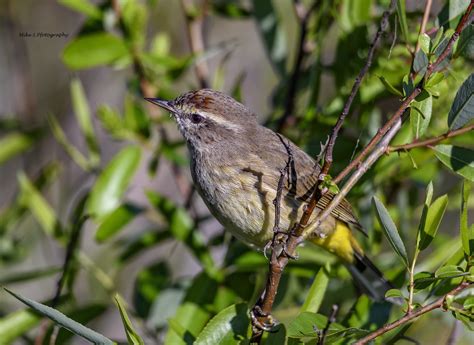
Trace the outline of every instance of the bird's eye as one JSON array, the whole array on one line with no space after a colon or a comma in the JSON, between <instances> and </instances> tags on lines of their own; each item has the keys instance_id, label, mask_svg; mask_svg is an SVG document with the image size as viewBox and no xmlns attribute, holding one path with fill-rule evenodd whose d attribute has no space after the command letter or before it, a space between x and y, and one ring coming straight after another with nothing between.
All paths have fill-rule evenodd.
<instances>
[{"instance_id":1,"label":"bird's eye","mask_svg":"<svg viewBox=\"0 0 474 345\"><path fill-rule=\"evenodd\" d=\"M199 115L200 114L193 113L190 118L192 123L196 124L200 123L204 120L203 116Z\"/></svg>"}]
</instances>

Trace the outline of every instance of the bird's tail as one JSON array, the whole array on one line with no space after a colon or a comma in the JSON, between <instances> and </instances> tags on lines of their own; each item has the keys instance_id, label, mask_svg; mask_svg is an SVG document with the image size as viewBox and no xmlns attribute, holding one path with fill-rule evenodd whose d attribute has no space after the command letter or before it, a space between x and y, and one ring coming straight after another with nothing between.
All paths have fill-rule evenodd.
<instances>
[{"instance_id":1,"label":"bird's tail","mask_svg":"<svg viewBox=\"0 0 474 345\"><path fill-rule=\"evenodd\" d=\"M376 301L384 301L386 292L394 287L389 281L385 279L383 275L377 267L369 260L367 256L356 251L354 251L354 262L346 265L353 278L356 285L361 291Z\"/></svg>"}]
</instances>

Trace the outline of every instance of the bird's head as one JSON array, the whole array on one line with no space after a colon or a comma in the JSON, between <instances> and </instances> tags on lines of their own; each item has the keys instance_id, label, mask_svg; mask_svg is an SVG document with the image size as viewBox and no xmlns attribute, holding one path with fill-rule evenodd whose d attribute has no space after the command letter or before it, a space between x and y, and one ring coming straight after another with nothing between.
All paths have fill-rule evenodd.
<instances>
[{"instance_id":1,"label":"bird's head","mask_svg":"<svg viewBox=\"0 0 474 345\"><path fill-rule=\"evenodd\" d=\"M245 135L249 129L254 128L257 124L256 115L243 105L224 93L208 89L202 89L200 90L188 92L171 101L162 100L154 98L146 98L146 100L167 110L173 115L177 122L180 131L190 145L194 148L200 150L207 150L225 142L229 142Z\"/></svg>"}]
</instances>

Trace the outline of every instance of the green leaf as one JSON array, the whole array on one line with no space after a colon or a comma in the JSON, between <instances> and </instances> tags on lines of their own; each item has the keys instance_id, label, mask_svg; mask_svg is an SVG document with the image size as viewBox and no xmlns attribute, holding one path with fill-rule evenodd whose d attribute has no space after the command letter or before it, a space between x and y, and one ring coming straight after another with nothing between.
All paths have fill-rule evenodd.
<instances>
[{"instance_id":1,"label":"green leaf","mask_svg":"<svg viewBox=\"0 0 474 345\"><path fill-rule=\"evenodd\" d=\"M415 57L413 63L413 70L421 75L423 75L425 72L429 62L428 58L426 54L423 50L419 50L415 55Z\"/></svg>"},{"instance_id":2,"label":"green leaf","mask_svg":"<svg viewBox=\"0 0 474 345\"><path fill-rule=\"evenodd\" d=\"M474 181L474 151L466 148L456 146L448 145L438 145L434 148L436 157L445 165L454 172L458 174L471 181Z\"/></svg>"},{"instance_id":3,"label":"green leaf","mask_svg":"<svg viewBox=\"0 0 474 345\"><path fill-rule=\"evenodd\" d=\"M409 36L408 32L408 28L406 14L406 9L405 0L397 0L397 14L400 26L400 27L404 41L407 43L409 42L408 38Z\"/></svg>"},{"instance_id":4,"label":"green leaf","mask_svg":"<svg viewBox=\"0 0 474 345\"><path fill-rule=\"evenodd\" d=\"M101 11L93 4L91 3L87 0L58 0L59 3L76 11L84 14L91 18L96 19L101 19L102 15Z\"/></svg>"},{"instance_id":5,"label":"green leaf","mask_svg":"<svg viewBox=\"0 0 474 345\"><path fill-rule=\"evenodd\" d=\"M474 72L465 80L459 89L450 110L448 117L448 125L450 130L454 130L458 129L462 127L469 122L474 119Z\"/></svg>"},{"instance_id":6,"label":"green leaf","mask_svg":"<svg viewBox=\"0 0 474 345\"><path fill-rule=\"evenodd\" d=\"M440 278L446 279L449 278L457 277L465 273L462 269L455 265L447 265L438 269L435 273L435 277Z\"/></svg>"},{"instance_id":7,"label":"green leaf","mask_svg":"<svg viewBox=\"0 0 474 345\"><path fill-rule=\"evenodd\" d=\"M204 345L208 344L210 345L219 344L224 345L237 344L241 344L242 340L246 339L247 329L250 322L248 314L248 309L246 304L242 303L241 304L231 305L223 310L209 321L197 338L194 344L199 345Z\"/></svg>"},{"instance_id":8,"label":"green leaf","mask_svg":"<svg viewBox=\"0 0 474 345\"><path fill-rule=\"evenodd\" d=\"M424 271L418 273L414 275L414 288L415 292L426 289L428 287L435 281L438 280L436 279L433 273Z\"/></svg>"},{"instance_id":9,"label":"green leaf","mask_svg":"<svg viewBox=\"0 0 474 345\"><path fill-rule=\"evenodd\" d=\"M95 235L95 239L99 242L103 242L116 234L125 226L144 210L132 204L127 204L121 205L114 210L110 214L106 215L104 219L98 228Z\"/></svg>"},{"instance_id":10,"label":"green leaf","mask_svg":"<svg viewBox=\"0 0 474 345\"><path fill-rule=\"evenodd\" d=\"M420 251L426 249L431 242L435 237L444 214L447 206L448 200L448 195L443 195L435 200L429 207L426 216L426 221L423 228L420 232L420 240L418 244L418 248Z\"/></svg>"},{"instance_id":11,"label":"green leaf","mask_svg":"<svg viewBox=\"0 0 474 345\"><path fill-rule=\"evenodd\" d=\"M389 289L385 294L385 298L387 299L391 298L395 298L400 299L398 298L404 299L405 297L401 291L400 289Z\"/></svg>"},{"instance_id":12,"label":"green leaf","mask_svg":"<svg viewBox=\"0 0 474 345\"><path fill-rule=\"evenodd\" d=\"M0 344L5 345L13 343L16 339L24 334L39 324L42 317L30 310L18 310L0 318L0 333L1 335Z\"/></svg>"},{"instance_id":13,"label":"green leaf","mask_svg":"<svg viewBox=\"0 0 474 345\"><path fill-rule=\"evenodd\" d=\"M128 344L137 345L143 345L145 344L142 338L138 334L135 330L131 321L127 313L125 306L125 302L119 294L115 294L114 298L118 308L119 308L120 313L124 327L128 342Z\"/></svg>"},{"instance_id":14,"label":"green leaf","mask_svg":"<svg viewBox=\"0 0 474 345\"><path fill-rule=\"evenodd\" d=\"M277 12L271 0L260 0L258 1L253 1L254 9L254 15L265 45L267 55L268 55L271 63L277 73L281 76L286 76L286 65L288 54L288 48L289 46L284 31L280 24Z\"/></svg>"},{"instance_id":15,"label":"green leaf","mask_svg":"<svg viewBox=\"0 0 474 345\"><path fill-rule=\"evenodd\" d=\"M386 78L382 76L378 76L378 77L388 91L393 94L398 96L403 97L403 94L390 83Z\"/></svg>"},{"instance_id":16,"label":"green leaf","mask_svg":"<svg viewBox=\"0 0 474 345\"><path fill-rule=\"evenodd\" d=\"M461 210L460 219L460 229L462 244L464 252L467 256L471 256L474 252L474 227L469 228L468 217L468 202L472 187L472 183L467 180L463 180L462 193Z\"/></svg>"},{"instance_id":17,"label":"green leaf","mask_svg":"<svg viewBox=\"0 0 474 345\"><path fill-rule=\"evenodd\" d=\"M7 135L0 139L0 164L2 164L13 157L26 151L31 148L35 141L32 135L25 134L17 132L19 133L11 133Z\"/></svg>"},{"instance_id":18,"label":"green leaf","mask_svg":"<svg viewBox=\"0 0 474 345\"><path fill-rule=\"evenodd\" d=\"M474 24L472 23L465 27L461 33L456 49L454 57L461 55L468 59L473 60L474 58Z\"/></svg>"},{"instance_id":19,"label":"green leaf","mask_svg":"<svg viewBox=\"0 0 474 345\"><path fill-rule=\"evenodd\" d=\"M422 33L418 38L418 42L420 47L424 52L427 56L430 52L430 44L431 40L429 36L425 33Z\"/></svg>"},{"instance_id":20,"label":"green leaf","mask_svg":"<svg viewBox=\"0 0 474 345\"><path fill-rule=\"evenodd\" d=\"M385 207L378 198L374 196L372 200L375 208L377 212L377 216L387 238L395 251L402 259L407 268L408 266L408 259L405 246L392 219L389 214Z\"/></svg>"},{"instance_id":21,"label":"green leaf","mask_svg":"<svg viewBox=\"0 0 474 345\"><path fill-rule=\"evenodd\" d=\"M27 207L44 230L49 235L54 236L58 225L58 221L55 212L49 204L24 173L20 172L18 175L18 181L20 185L21 192L20 203Z\"/></svg>"},{"instance_id":22,"label":"green leaf","mask_svg":"<svg viewBox=\"0 0 474 345\"><path fill-rule=\"evenodd\" d=\"M123 125L128 129L129 129L137 134L146 138L150 137L150 119L144 110L140 103L134 100L131 96L127 96L125 100Z\"/></svg>"},{"instance_id":23,"label":"green leaf","mask_svg":"<svg viewBox=\"0 0 474 345\"><path fill-rule=\"evenodd\" d=\"M49 318L53 321L58 325L67 329L77 335L93 343L98 344L111 345L115 344L111 340L100 334L92 330L69 318L65 315L57 310L22 296L11 291L5 288L5 292L6 291L19 300L40 314Z\"/></svg>"},{"instance_id":24,"label":"green leaf","mask_svg":"<svg viewBox=\"0 0 474 345\"><path fill-rule=\"evenodd\" d=\"M85 156L70 142L55 117L49 114L48 121L52 132L55 138L58 142L77 165L81 167L83 170L88 171L91 169L89 162Z\"/></svg>"},{"instance_id":25,"label":"green leaf","mask_svg":"<svg viewBox=\"0 0 474 345\"><path fill-rule=\"evenodd\" d=\"M413 136L417 139L421 137L425 132L430 122L432 113L432 96L430 95L422 101L413 101L410 105L410 120Z\"/></svg>"},{"instance_id":26,"label":"green leaf","mask_svg":"<svg viewBox=\"0 0 474 345\"><path fill-rule=\"evenodd\" d=\"M103 217L116 208L119 204L123 194L127 188L140 163L141 152L139 148L135 146L128 146L115 155L99 176L92 189L86 207L87 212L94 217L99 218Z\"/></svg>"},{"instance_id":27,"label":"green leaf","mask_svg":"<svg viewBox=\"0 0 474 345\"><path fill-rule=\"evenodd\" d=\"M311 312L315 313L319 310L329 283L329 277L324 269L325 268L320 268L311 286L307 296L303 305L301 308L300 312Z\"/></svg>"},{"instance_id":28,"label":"green leaf","mask_svg":"<svg viewBox=\"0 0 474 345\"><path fill-rule=\"evenodd\" d=\"M422 234L425 230L426 226L427 216L428 210L430 206L432 201L433 191L433 185L431 180L427 188L425 200L422 213L419 224L418 229L416 243L417 250L420 250L420 243Z\"/></svg>"},{"instance_id":29,"label":"green leaf","mask_svg":"<svg viewBox=\"0 0 474 345\"><path fill-rule=\"evenodd\" d=\"M86 140L90 155L90 166L97 166L100 160L99 150L99 146L93 126L91 118L91 114L88 102L85 95L84 90L81 83L79 79L73 79L70 86L74 112L80 128Z\"/></svg>"},{"instance_id":30,"label":"green leaf","mask_svg":"<svg viewBox=\"0 0 474 345\"><path fill-rule=\"evenodd\" d=\"M69 43L65 48L63 52L62 59L67 66L72 69L83 69L111 64L119 60L131 61L128 49L124 41L119 37L106 33L98 33L79 37Z\"/></svg>"},{"instance_id":31,"label":"green leaf","mask_svg":"<svg viewBox=\"0 0 474 345\"><path fill-rule=\"evenodd\" d=\"M298 315L287 327L287 336L291 338L313 337L317 338L318 334L318 330L324 329L327 323L327 317L320 314L305 312Z\"/></svg>"},{"instance_id":32,"label":"green leaf","mask_svg":"<svg viewBox=\"0 0 474 345\"><path fill-rule=\"evenodd\" d=\"M152 306L155 300L160 294L163 289L170 284L171 274L169 267L165 262L157 262L152 265L144 268L140 270L135 281L134 286L133 301L135 309L138 315L144 318L148 318ZM165 311L161 309L160 313L165 313Z\"/></svg>"}]
</instances>

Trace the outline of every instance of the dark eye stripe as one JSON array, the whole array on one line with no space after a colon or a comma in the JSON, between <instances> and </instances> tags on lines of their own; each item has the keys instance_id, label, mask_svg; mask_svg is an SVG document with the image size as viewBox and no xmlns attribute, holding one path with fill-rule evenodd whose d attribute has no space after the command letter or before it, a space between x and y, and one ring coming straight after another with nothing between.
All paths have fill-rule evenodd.
<instances>
[{"instance_id":1,"label":"dark eye stripe","mask_svg":"<svg viewBox=\"0 0 474 345\"><path fill-rule=\"evenodd\" d=\"M190 115L192 116L190 117L191 121L192 122L196 124L199 123L200 123L205 119L200 115L195 113Z\"/></svg>"}]
</instances>

